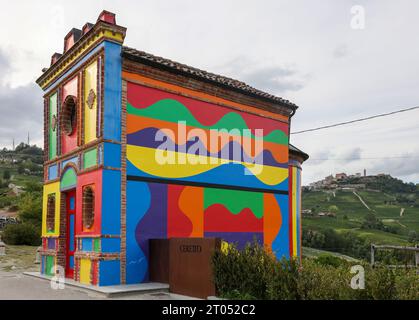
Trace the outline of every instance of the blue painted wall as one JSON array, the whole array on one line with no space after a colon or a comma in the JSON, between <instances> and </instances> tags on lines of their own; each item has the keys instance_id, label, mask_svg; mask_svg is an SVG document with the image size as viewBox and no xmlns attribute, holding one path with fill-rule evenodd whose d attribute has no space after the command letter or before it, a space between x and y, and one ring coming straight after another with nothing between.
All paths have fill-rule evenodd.
<instances>
[{"instance_id":1,"label":"blue painted wall","mask_svg":"<svg viewBox=\"0 0 419 320\"><path fill-rule=\"evenodd\" d=\"M122 68L121 45L106 41L104 42L105 50L105 59L104 92L104 138L107 139L119 142L121 141L121 115L122 83Z\"/></svg>"}]
</instances>

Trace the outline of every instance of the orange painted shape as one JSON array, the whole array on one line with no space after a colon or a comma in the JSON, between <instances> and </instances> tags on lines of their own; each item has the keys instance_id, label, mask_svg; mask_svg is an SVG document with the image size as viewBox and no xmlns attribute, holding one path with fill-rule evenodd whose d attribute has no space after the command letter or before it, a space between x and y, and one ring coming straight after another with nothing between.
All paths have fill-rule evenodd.
<instances>
[{"instance_id":1,"label":"orange painted shape","mask_svg":"<svg viewBox=\"0 0 419 320\"><path fill-rule=\"evenodd\" d=\"M180 195L179 200L179 207L185 215L189 218L192 223L192 231L190 237L204 237L204 213L203 193L204 189L200 187L192 187L186 186L183 190Z\"/></svg>"},{"instance_id":2,"label":"orange painted shape","mask_svg":"<svg viewBox=\"0 0 419 320\"><path fill-rule=\"evenodd\" d=\"M265 193L264 196L264 217L263 221L264 225L263 227L264 233L264 243L267 248L271 251L273 241L274 241L276 236L277 236L282 225L282 217L280 208L274 195L275 194Z\"/></svg>"},{"instance_id":3,"label":"orange painted shape","mask_svg":"<svg viewBox=\"0 0 419 320\"><path fill-rule=\"evenodd\" d=\"M282 121L288 123L289 119L288 117L267 111L254 107L246 105L211 95L201 92L189 89L179 86L160 81L146 77L136 74L123 71L122 74L123 79L129 81L129 80L136 81L155 87L168 90L177 92L187 96L201 99L205 101L232 107L232 108L271 118Z\"/></svg>"},{"instance_id":4,"label":"orange painted shape","mask_svg":"<svg viewBox=\"0 0 419 320\"><path fill-rule=\"evenodd\" d=\"M200 137L205 131L205 134L201 140L207 150L213 153L217 152L225 146L229 142L235 138L226 133L219 132L220 141L216 143L211 144L210 137L210 130L202 129L196 130L196 128L166 121L127 114L127 135L148 128L159 128L177 144L185 144L188 137L193 136L199 133ZM288 146L266 141L263 141L263 150L269 150L277 162L282 163L288 163ZM242 136L242 137L237 136L237 140L243 147L247 155L255 157L255 140L251 138ZM185 136L179 134L179 129L185 131ZM222 139L224 137L225 138L231 137L231 139ZM172 133L176 133L174 138ZM219 142L226 142L223 144L219 143Z\"/></svg>"}]
</instances>

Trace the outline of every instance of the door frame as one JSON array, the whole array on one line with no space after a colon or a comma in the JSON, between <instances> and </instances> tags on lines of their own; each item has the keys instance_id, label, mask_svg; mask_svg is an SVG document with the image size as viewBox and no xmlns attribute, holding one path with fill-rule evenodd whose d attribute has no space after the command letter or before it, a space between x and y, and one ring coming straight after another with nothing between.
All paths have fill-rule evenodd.
<instances>
[{"instance_id":1,"label":"door frame","mask_svg":"<svg viewBox=\"0 0 419 320\"><path fill-rule=\"evenodd\" d=\"M74 254L76 250L76 193L76 189L72 189L65 192L66 198L65 196L66 206L66 249L65 254L66 258L65 273L65 278L74 278L74 269L75 263ZM70 208L70 200L72 196L74 199L73 209ZM70 261L71 257L73 261L73 265L74 266L70 267ZM71 240L73 245L71 251L70 248ZM72 220L71 224L71 216L73 216ZM70 234L72 230L72 235Z\"/></svg>"}]
</instances>

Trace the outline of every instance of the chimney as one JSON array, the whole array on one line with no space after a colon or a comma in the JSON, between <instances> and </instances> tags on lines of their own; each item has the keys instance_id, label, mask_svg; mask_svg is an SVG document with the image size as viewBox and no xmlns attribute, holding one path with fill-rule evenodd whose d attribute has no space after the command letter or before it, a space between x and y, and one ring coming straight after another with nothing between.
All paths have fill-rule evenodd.
<instances>
[{"instance_id":1,"label":"chimney","mask_svg":"<svg viewBox=\"0 0 419 320\"><path fill-rule=\"evenodd\" d=\"M97 22L101 21L114 25L116 25L116 21L115 14L105 10L103 10L99 16Z\"/></svg>"},{"instance_id":2,"label":"chimney","mask_svg":"<svg viewBox=\"0 0 419 320\"><path fill-rule=\"evenodd\" d=\"M87 23L83 26L82 30L82 34L84 35L93 28L94 25L91 23Z\"/></svg>"},{"instance_id":3,"label":"chimney","mask_svg":"<svg viewBox=\"0 0 419 320\"><path fill-rule=\"evenodd\" d=\"M74 28L66 35L66 36L64 39L64 53L68 51L81 37L82 35L82 31L78 29Z\"/></svg>"},{"instance_id":4,"label":"chimney","mask_svg":"<svg viewBox=\"0 0 419 320\"><path fill-rule=\"evenodd\" d=\"M59 53L54 53L51 58L51 64L50 64L51 66L56 63L56 61L63 55Z\"/></svg>"}]
</instances>

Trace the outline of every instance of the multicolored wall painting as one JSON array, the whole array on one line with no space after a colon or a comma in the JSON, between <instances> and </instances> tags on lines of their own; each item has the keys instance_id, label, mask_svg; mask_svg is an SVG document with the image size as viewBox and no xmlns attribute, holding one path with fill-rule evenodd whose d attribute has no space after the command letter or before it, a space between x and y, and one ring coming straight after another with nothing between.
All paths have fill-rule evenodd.
<instances>
[{"instance_id":1,"label":"multicolored wall painting","mask_svg":"<svg viewBox=\"0 0 419 320\"><path fill-rule=\"evenodd\" d=\"M219 237L228 242L237 243L239 248L243 248L247 242L255 241L274 251L277 256L289 257L288 222L288 199L287 195L236 190L138 181L130 180L127 186L127 283L136 283L148 280L148 239L155 239L177 237Z\"/></svg>"},{"instance_id":2,"label":"multicolored wall painting","mask_svg":"<svg viewBox=\"0 0 419 320\"><path fill-rule=\"evenodd\" d=\"M248 242L256 241L279 258L300 255L301 167L289 161L289 117L297 106L264 93L257 95L235 88L187 76L182 83L166 66L125 56L127 48L122 46L126 29L116 24L114 13L102 11L95 25L87 23L81 30L72 29L65 38L64 53L52 55L51 65L37 81L44 91L44 131L45 151L41 273L53 275L58 266L64 267L65 276L81 283L103 286L148 281L148 240L155 238L188 237L218 237L242 247Z\"/></svg>"},{"instance_id":3,"label":"multicolored wall painting","mask_svg":"<svg viewBox=\"0 0 419 320\"><path fill-rule=\"evenodd\" d=\"M241 247L254 240L264 245L279 257L290 255L288 191L288 124L248 113L237 111L206 102L127 82L127 173L128 177L127 192L127 283L147 281L148 239L178 237L220 237L226 241L236 243ZM237 134L225 133L230 139L219 139L220 144L210 145L209 140L212 130L226 129L230 131L238 128ZM161 144L164 143L167 159L174 159L173 163L159 163L158 158ZM255 147L257 138L263 141L260 151ZM255 136L256 129L263 129L263 135ZM244 129L250 129L252 133L240 136ZM237 159L236 154L241 154L241 159ZM229 151L223 153L223 147ZM185 159L182 164L179 159Z\"/></svg>"},{"instance_id":4,"label":"multicolored wall painting","mask_svg":"<svg viewBox=\"0 0 419 320\"><path fill-rule=\"evenodd\" d=\"M54 54L51 60L51 67L36 81L45 92L44 127L45 147L42 240L42 254L41 273L52 275L61 269L61 275L85 284L100 285L120 284L121 222L121 101L122 97L121 60L122 43L125 36L125 29L116 25L114 14L104 11L99 16L95 29L92 24L87 23L82 30L72 29L64 39L65 47L63 54Z\"/></svg>"}]
</instances>

